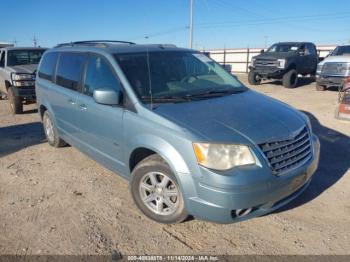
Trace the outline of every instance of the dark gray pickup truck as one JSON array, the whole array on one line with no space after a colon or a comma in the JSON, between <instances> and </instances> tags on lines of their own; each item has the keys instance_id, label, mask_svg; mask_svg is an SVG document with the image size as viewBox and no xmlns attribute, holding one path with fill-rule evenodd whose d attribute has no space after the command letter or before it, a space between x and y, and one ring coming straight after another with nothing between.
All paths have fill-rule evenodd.
<instances>
[{"instance_id":1,"label":"dark gray pickup truck","mask_svg":"<svg viewBox=\"0 0 350 262\"><path fill-rule=\"evenodd\" d=\"M8 98L12 113L19 114L23 112L23 104L35 102L36 97L35 94L35 72L42 55L47 50L44 48L6 47L1 49L0 50L0 99Z\"/></svg>"},{"instance_id":2,"label":"dark gray pickup truck","mask_svg":"<svg viewBox=\"0 0 350 262\"><path fill-rule=\"evenodd\" d=\"M317 49L313 43L305 42L283 42L272 45L266 52L262 51L260 55L253 57L250 68L248 79L250 84L255 85L260 84L262 80L271 79L275 79L282 80L284 86L288 88L295 88L298 83L298 75L315 75L317 67L318 59Z\"/></svg>"}]
</instances>

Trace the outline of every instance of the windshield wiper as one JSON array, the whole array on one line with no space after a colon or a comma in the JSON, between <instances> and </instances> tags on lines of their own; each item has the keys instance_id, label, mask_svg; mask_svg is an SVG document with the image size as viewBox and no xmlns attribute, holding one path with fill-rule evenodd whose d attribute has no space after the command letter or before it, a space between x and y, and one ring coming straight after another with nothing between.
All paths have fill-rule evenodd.
<instances>
[{"instance_id":1,"label":"windshield wiper","mask_svg":"<svg viewBox=\"0 0 350 262\"><path fill-rule=\"evenodd\" d=\"M239 89L237 90L210 90L202 93L192 94L188 94L187 93L186 98L201 98L214 97L218 97L229 94L235 94L240 93L246 91L245 89Z\"/></svg>"},{"instance_id":2,"label":"windshield wiper","mask_svg":"<svg viewBox=\"0 0 350 262\"><path fill-rule=\"evenodd\" d=\"M235 94L240 93L246 91L246 89L229 90L225 89L227 90L210 90L202 93L188 94L174 96L172 95L156 96L150 97L152 96L140 96L143 101L159 103L174 102L174 103L179 102L187 102L193 100L214 97L222 97L220 96Z\"/></svg>"},{"instance_id":3,"label":"windshield wiper","mask_svg":"<svg viewBox=\"0 0 350 262\"><path fill-rule=\"evenodd\" d=\"M187 97L179 96L175 96L168 95L164 96L141 96L141 99L144 101L151 102L182 102L187 101L189 100L185 98Z\"/></svg>"}]
</instances>

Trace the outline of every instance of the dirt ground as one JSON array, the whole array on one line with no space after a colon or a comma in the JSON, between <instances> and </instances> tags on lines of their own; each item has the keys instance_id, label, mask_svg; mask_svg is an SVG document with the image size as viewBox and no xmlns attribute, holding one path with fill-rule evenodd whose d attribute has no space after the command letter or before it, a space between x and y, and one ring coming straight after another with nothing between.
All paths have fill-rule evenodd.
<instances>
[{"instance_id":1,"label":"dirt ground","mask_svg":"<svg viewBox=\"0 0 350 262\"><path fill-rule=\"evenodd\" d=\"M0 101L0 254L105 254L116 253L124 255L139 254L301 254L350 254L350 123L334 119L334 113L337 97L337 91L316 92L314 83L304 79L302 87L291 90L286 89L275 83L269 83L254 88L258 91L283 101L305 112L310 116L314 130L321 140L321 158L319 168L309 188L297 199L282 209L274 213L237 224L223 225L194 220L176 225L162 225L149 220L138 211L131 199L127 182L71 147L55 149L46 144L41 124L34 105L26 107L26 114L14 116L10 114L7 101ZM241 80L246 83L246 75L240 75Z\"/></svg>"}]
</instances>

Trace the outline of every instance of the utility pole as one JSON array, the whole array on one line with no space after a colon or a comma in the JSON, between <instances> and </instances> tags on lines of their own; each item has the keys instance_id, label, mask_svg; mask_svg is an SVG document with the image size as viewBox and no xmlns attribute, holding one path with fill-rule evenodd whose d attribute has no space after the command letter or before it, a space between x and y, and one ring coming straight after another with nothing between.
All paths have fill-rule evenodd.
<instances>
[{"instance_id":1,"label":"utility pole","mask_svg":"<svg viewBox=\"0 0 350 262\"><path fill-rule=\"evenodd\" d=\"M34 34L33 41L34 48L35 47L37 47L37 42L38 40Z\"/></svg>"},{"instance_id":2,"label":"utility pole","mask_svg":"<svg viewBox=\"0 0 350 262\"><path fill-rule=\"evenodd\" d=\"M193 1L195 0L190 0L190 17L189 34L189 47L192 48L193 42Z\"/></svg>"}]
</instances>

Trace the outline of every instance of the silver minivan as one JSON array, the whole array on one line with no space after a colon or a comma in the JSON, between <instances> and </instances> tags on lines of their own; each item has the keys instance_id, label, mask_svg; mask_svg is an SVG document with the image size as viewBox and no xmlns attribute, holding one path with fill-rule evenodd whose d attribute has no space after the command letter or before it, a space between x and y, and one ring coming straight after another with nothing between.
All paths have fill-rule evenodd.
<instances>
[{"instance_id":1,"label":"silver minivan","mask_svg":"<svg viewBox=\"0 0 350 262\"><path fill-rule=\"evenodd\" d=\"M59 45L45 52L38 69L36 81L37 102L48 142L56 148L68 143L129 181L132 198L143 213L150 218L163 223L174 223L183 221L190 215L196 218L222 223L236 222L265 214L279 208L297 197L307 188L318 165L320 145L317 137L313 134L309 119L306 115L278 101L251 90L211 59L200 52L168 45L140 45L128 42L108 41L85 41Z\"/></svg>"}]
</instances>

